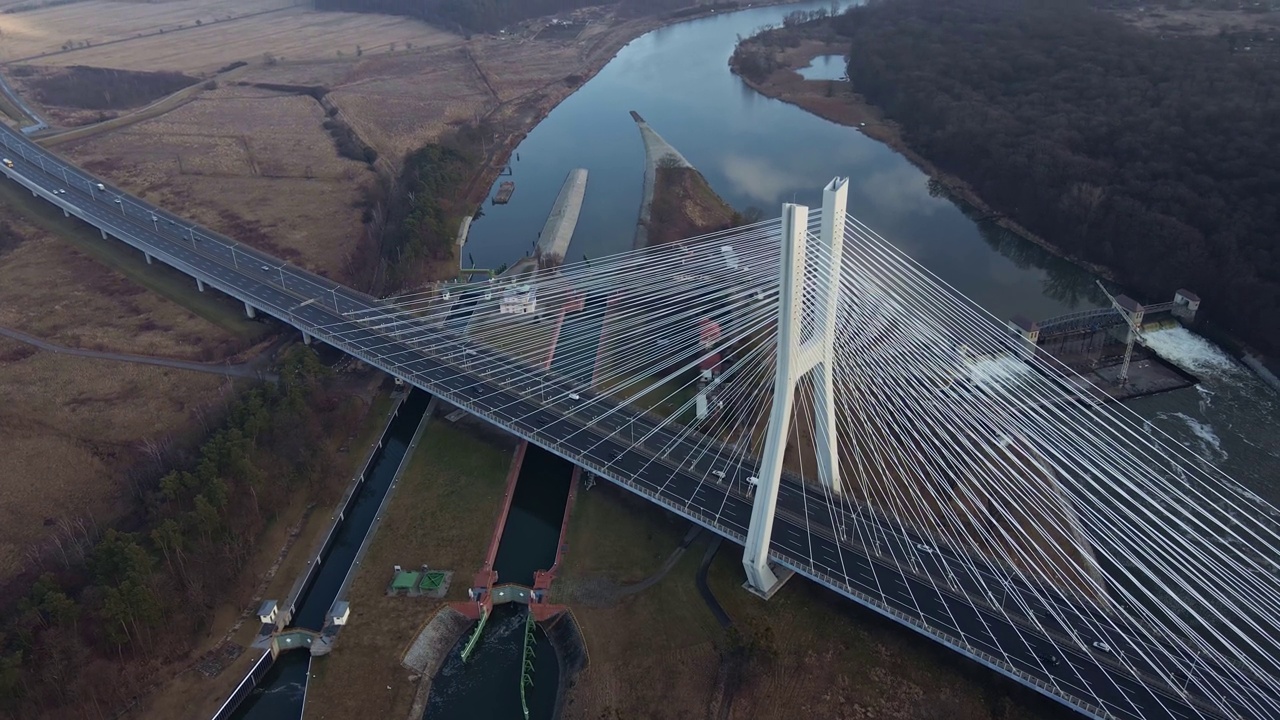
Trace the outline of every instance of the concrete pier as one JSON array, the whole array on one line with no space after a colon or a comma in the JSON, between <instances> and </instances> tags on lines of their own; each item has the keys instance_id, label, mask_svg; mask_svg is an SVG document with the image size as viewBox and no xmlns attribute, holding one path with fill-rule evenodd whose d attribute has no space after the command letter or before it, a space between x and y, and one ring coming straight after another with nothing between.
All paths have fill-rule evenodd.
<instances>
[{"instance_id":1,"label":"concrete pier","mask_svg":"<svg viewBox=\"0 0 1280 720\"><path fill-rule=\"evenodd\" d=\"M569 172L538 239L536 256L539 268L556 267L563 263L571 239L577 223L585 192L588 174L587 169L577 168Z\"/></svg>"},{"instance_id":2,"label":"concrete pier","mask_svg":"<svg viewBox=\"0 0 1280 720\"><path fill-rule=\"evenodd\" d=\"M205 290L205 284L201 279L197 278L196 281L198 291L203 293Z\"/></svg>"},{"instance_id":3,"label":"concrete pier","mask_svg":"<svg viewBox=\"0 0 1280 720\"><path fill-rule=\"evenodd\" d=\"M647 230L656 181L656 172L660 163L668 163L675 167L693 167L683 155L651 128L637 112L631 111L631 116L638 126L645 146L645 166L642 201L634 244L636 250L648 245L648 234Z\"/></svg>"},{"instance_id":4,"label":"concrete pier","mask_svg":"<svg viewBox=\"0 0 1280 720\"><path fill-rule=\"evenodd\" d=\"M246 316L251 319L254 319L256 316L256 311L254 307L247 302L244 303Z\"/></svg>"},{"instance_id":5,"label":"concrete pier","mask_svg":"<svg viewBox=\"0 0 1280 720\"><path fill-rule=\"evenodd\" d=\"M152 264L152 258L150 254L144 252L144 256L145 260L148 265Z\"/></svg>"}]
</instances>

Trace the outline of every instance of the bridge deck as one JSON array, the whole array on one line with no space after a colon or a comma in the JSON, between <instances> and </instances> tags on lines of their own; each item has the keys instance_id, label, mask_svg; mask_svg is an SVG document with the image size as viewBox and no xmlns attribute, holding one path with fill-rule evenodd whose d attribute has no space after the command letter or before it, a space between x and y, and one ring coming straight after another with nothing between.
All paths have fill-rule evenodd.
<instances>
[{"instance_id":1,"label":"bridge deck","mask_svg":"<svg viewBox=\"0 0 1280 720\"><path fill-rule=\"evenodd\" d=\"M181 271L385 371L411 383L741 544L751 515L749 475L755 470L744 462L729 469L723 483L713 481L704 450L659 422L599 397L600 417L582 418L565 399L574 387L542 371L507 362L501 379L473 374L466 358L490 351L472 346L444 328L417 328L413 339L397 339L367 327L337 335L326 327L344 319L343 313L377 309L377 300L195 226L114 188L98 192L95 179L6 128L0 134L17 166L4 174L61 209ZM1071 628L1054 626L1053 616L1074 618L1080 611L1064 602L1050 615L1034 589L1008 583L1005 598L977 598L977 580L968 576L970 563L945 548L923 559L909 549L921 540L892 521L865 509L850 513L791 479L782 484L770 558L985 665L1091 717L1144 718L1226 717L1234 712L1187 700L1180 691L1160 684L1139 658L1165 653L1159 646L1116 647L1116 652L1135 651L1127 661L1138 669L1136 676L1114 656L1096 653L1069 640ZM1055 648L1064 662L1050 667L1041 660L1047 648ZM984 568L988 584L1002 580L997 568ZM632 432L648 441L638 445L626 440ZM504 358L492 354L487 361L501 367ZM1104 698L1102 708L1091 703L1094 696ZM1208 689L1222 693L1211 678Z\"/></svg>"}]
</instances>

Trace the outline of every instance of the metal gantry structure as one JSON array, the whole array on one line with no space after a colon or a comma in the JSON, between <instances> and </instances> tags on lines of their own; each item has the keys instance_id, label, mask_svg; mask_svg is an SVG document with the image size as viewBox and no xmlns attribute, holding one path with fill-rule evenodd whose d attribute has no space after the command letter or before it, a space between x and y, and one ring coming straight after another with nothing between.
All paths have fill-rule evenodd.
<instances>
[{"instance_id":1,"label":"metal gantry structure","mask_svg":"<svg viewBox=\"0 0 1280 720\"><path fill-rule=\"evenodd\" d=\"M748 585L765 596L792 570L1094 718L1259 718L1280 716L1280 595L1277 510L1121 406L1101 406L1078 388L1081 380L1051 357L1023 352L1023 339L844 211L846 182L828 184L821 211L786 204L783 219L523 275L376 300L195 226L111 187L6 129L0 135L16 165L2 172L37 195L152 257L287 323L743 545Z\"/></svg>"}]
</instances>

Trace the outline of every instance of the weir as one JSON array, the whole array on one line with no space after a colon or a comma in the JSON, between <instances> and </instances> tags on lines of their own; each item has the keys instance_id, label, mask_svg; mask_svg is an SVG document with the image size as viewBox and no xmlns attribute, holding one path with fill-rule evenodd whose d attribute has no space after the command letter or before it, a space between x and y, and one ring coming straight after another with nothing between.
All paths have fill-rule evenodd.
<instances>
[{"instance_id":1,"label":"weir","mask_svg":"<svg viewBox=\"0 0 1280 720\"><path fill-rule=\"evenodd\" d=\"M1198 381L1195 377L1147 348L1140 335L1130 338L1128 322L1135 323L1135 332L1160 329L1181 324L1193 326L1201 302L1196 293L1180 288L1171 301L1144 305L1125 295L1120 295L1115 299L1117 306L1076 312L1039 321L1016 315L1008 326L1025 341L1024 357L1030 358L1041 353L1052 356L1089 382L1076 382L1082 394L1102 402L1122 401L1194 386ZM1127 343L1132 343L1132 359L1126 363Z\"/></svg>"}]
</instances>

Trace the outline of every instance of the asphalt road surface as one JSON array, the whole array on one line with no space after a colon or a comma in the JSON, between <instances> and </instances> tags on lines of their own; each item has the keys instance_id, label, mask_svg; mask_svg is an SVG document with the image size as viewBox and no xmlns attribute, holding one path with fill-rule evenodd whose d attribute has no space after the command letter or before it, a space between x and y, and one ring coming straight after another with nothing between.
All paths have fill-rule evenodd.
<instances>
[{"instance_id":1,"label":"asphalt road surface","mask_svg":"<svg viewBox=\"0 0 1280 720\"><path fill-rule=\"evenodd\" d=\"M343 314L378 310L378 300L210 232L108 185L100 191L97 180L3 126L0 139L15 168L0 167L0 171L35 188L38 195L163 262L374 365L396 375L742 544L751 515L753 466L714 441L641 415L545 371L511 361L442 328L372 320L334 335L332 326L346 319ZM1065 600L1041 601L1043 595L994 568L936 546L868 510L851 512L788 476L780 490L771 546L772 559L1093 717L1159 719L1262 717L1257 708L1271 704L1233 682L1233 669L1207 662L1175 676L1157 669L1172 666L1173 649L1138 639L1140 633ZM1004 587L1001 595L987 595L983 587Z\"/></svg>"}]
</instances>

